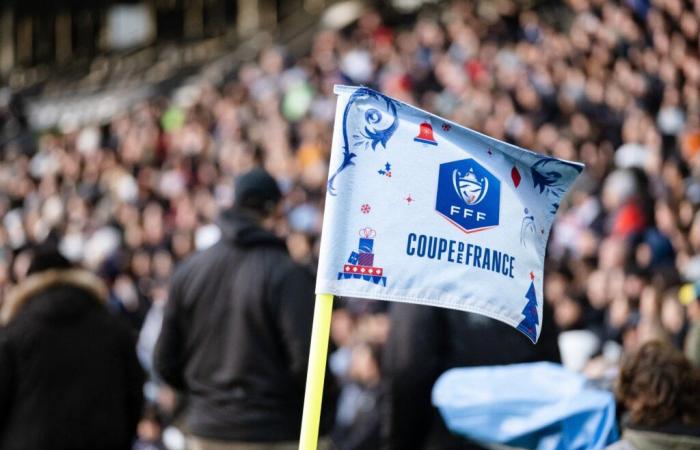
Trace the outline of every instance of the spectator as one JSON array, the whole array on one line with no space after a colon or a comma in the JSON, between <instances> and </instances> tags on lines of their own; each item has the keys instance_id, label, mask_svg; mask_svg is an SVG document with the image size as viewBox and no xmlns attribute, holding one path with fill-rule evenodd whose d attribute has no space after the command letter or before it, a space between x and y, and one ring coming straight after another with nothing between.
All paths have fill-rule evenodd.
<instances>
[{"instance_id":1,"label":"spectator","mask_svg":"<svg viewBox=\"0 0 700 450\"><path fill-rule=\"evenodd\" d=\"M379 407L380 391L380 356L378 346L370 343L357 343L352 347L346 382L340 396L336 427L333 438L334 443L338 450L368 450L380 448L380 411Z\"/></svg>"},{"instance_id":2,"label":"spectator","mask_svg":"<svg viewBox=\"0 0 700 450\"><path fill-rule=\"evenodd\" d=\"M394 450L413 449L477 449L481 448L449 433L431 402L432 386L441 374L450 368L541 361L560 362L560 357L556 342L556 332L550 313L550 309L546 307L544 322L550 325L544 328L538 344L534 346L518 331L505 324L475 314L411 304L396 304L391 307L390 317L392 325L385 350L383 369L386 397L383 403L383 448Z\"/></svg>"},{"instance_id":3,"label":"spectator","mask_svg":"<svg viewBox=\"0 0 700 450\"><path fill-rule=\"evenodd\" d=\"M68 261L54 249L43 248L35 251L28 272L28 277L8 294L1 310L0 347L0 447L5 449L40 450L50 448L59 450L130 449L141 413L143 374L136 357L134 341L127 327L109 315L105 306L107 290L103 283L89 272L72 267Z\"/></svg>"},{"instance_id":4,"label":"spectator","mask_svg":"<svg viewBox=\"0 0 700 450\"><path fill-rule=\"evenodd\" d=\"M253 169L236 180L234 206L222 213L219 223L223 238L212 247L196 254L184 262L172 278L160 336L156 345L155 368L164 381L188 395L189 402L186 419L189 447L194 450L235 449L297 449L300 430L314 299L312 275L289 258L284 242L269 230L278 211L281 194L276 181L263 169ZM324 404L326 410L320 431L322 436L330 431L332 403L328 396ZM328 448L330 442L324 437L319 448ZM333 385L330 376L326 387L328 393Z\"/></svg>"},{"instance_id":5,"label":"spectator","mask_svg":"<svg viewBox=\"0 0 700 450\"><path fill-rule=\"evenodd\" d=\"M623 361L616 387L616 394L619 401L627 411L627 421L622 441L610 447L616 450L635 450L700 449L700 369L693 367L680 351L670 345L656 341L649 341Z\"/></svg>"},{"instance_id":6,"label":"spectator","mask_svg":"<svg viewBox=\"0 0 700 450\"><path fill-rule=\"evenodd\" d=\"M338 400L333 442L338 450L364 450L380 448L381 421L380 402L382 388L381 359L381 352L386 340L388 329L388 320L386 312L387 302L358 299L336 300L337 309L333 313L331 336L338 349L330 357L329 366L341 386Z\"/></svg>"}]
</instances>

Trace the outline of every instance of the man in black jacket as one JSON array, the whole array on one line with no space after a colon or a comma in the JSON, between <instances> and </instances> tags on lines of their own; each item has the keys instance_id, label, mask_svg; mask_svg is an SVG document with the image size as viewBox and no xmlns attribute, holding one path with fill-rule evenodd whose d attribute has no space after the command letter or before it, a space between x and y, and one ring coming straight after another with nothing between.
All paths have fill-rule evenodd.
<instances>
[{"instance_id":1,"label":"man in black jacket","mask_svg":"<svg viewBox=\"0 0 700 450\"><path fill-rule=\"evenodd\" d=\"M109 314L106 308L107 289L97 277L86 271L73 268L56 250L43 249L35 253L29 269L29 276L7 295L0 311L0 449L15 450L112 450L127 450L131 448L142 406L143 373L137 359L133 337L127 327Z\"/></svg>"},{"instance_id":2,"label":"man in black jacket","mask_svg":"<svg viewBox=\"0 0 700 450\"><path fill-rule=\"evenodd\" d=\"M219 221L223 238L212 247L193 256L182 264L172 277L168 303L165 310L163 327L155 351L155 369L167 383L187 394L189 402L186 418L190 446L194 449L296 449L299 435L313 312L314 286L311 274L290 259L284 242L269 231L279 205L281 194L274 179L262 169L255 169L237 178L234 206L222 214ZM331 414L323 414L320 433L329 431ZM324 404L326 413L331 405L326 397Z\"/></svg>"}]
</instances>

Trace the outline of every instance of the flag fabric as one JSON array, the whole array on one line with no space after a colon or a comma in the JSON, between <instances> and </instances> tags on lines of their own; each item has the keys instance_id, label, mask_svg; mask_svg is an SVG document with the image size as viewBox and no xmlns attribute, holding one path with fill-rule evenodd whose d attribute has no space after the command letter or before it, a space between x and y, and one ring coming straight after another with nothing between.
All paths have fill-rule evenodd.
<instances>
[{"instance_id":1,"label":"flag fabric","mask_svg":"<svg viewBox=\"0 0 700 450\"><path fill-rule=\"evenodd\" d=\"M615 400L613 393L593 387L583 375L569 371L560 365L546 362L463 368L450 369L439 377L433 388L431 401L439 410L450 432L484 444L501 444L513 448L524 448L542 450L601 450L619 439L616 423Z\"/></svg>"},{"instance_id":2,"label":"flag fabric","mask_svg":"<svg viewBox=\"0 0 700 450\"><path fill-rule=\"evenodd\" d=\"M337 102L316 289L317 293L423 304L478 313L511 324L536 343L542 324L542 285L545 250L552 221L565 193L583 169L583 165L535 153L494 139L364 87L336 86Z\"/></svg>"}]
</instances>

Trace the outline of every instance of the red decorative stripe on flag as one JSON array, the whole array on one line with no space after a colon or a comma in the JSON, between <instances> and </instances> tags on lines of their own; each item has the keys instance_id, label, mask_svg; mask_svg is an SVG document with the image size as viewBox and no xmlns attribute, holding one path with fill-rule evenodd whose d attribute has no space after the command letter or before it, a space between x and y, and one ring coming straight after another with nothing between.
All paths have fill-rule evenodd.
<instances>
[{"instance_id":1,"label":"red decorative stripe on flag","mask_svg":"<svg viewBox=\"0 0 700 450\"><path fill-rule=\"evenodd\" d=\"M382 275L383 269L379 267L367 266L363 266L357 265L345 264L343 270L344 273L356 273L378 275Z\"/></svg>"}]
</instances>

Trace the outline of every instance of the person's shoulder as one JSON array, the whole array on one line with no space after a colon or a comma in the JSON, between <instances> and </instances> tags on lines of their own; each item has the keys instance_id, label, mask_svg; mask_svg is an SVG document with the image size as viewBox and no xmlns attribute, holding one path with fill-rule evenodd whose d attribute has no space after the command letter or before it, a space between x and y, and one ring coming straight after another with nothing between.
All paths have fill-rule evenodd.
<instances>
[{"instance_id":1,"label":"person's shoulder","mask_svg":"<svg viewBox=\"0 0 700 450\"><path fill-rule=\"evenodd\" d=\"M214 260L219 258L223 254L231 251L221 241L205 249L199 250L189 255L177 264L170 279L173 280L179 280L186 277L189 274L209 270L208 267Z\"/></svg>"},{"instance_id":2,"label":"person's shoulder","mask_svg":"<svg viewBox=\"0 0 700 450\"><path fill-rule=\"evenodd\" d=\"M272 269L272 273L282 273L294 269L296 264L289 253L285 243L280 240L271 240L259 245L252 245L243 249L243 254L245 254L241 260L244 264L258 265L267 270Z\"/></svg>"},{"instance_id":3,"label":"person's shoulder","mask_svg":"<svg viewBox=\"0 0 700 450\"><path fill-rule=\"evenodd\" d=\"M623 440L631 444L633 449L639 448L660 449L677 449L700 450L700 436L697 435L697 428L693 426L673 424L670 426L655 428L637 428L629 427L624 430L623 435Z\"/></svg>"},{"instance_id":4,"label":"person's shoulder","mask_svg":"<svg viewBox=\"0 0 700 450\"><path fill-rule=\"evenodd\" d=\"M310 268L297 262L286 253L283 253L277 258L269 273L270 281L273 286L281 287L286 290L290 286L297 288L313 284L314 274Z\"/></svg>"},{"instance_id":5,"label":"person's shoulder","mask_svg":"<svg viewBox=\"0 0 700 450\"><path fill-rule=\"evenodd\" d=\"M125 317L111 312L105 308L99 308L92 311L90 315L85 318L90 321L89 328L93 330L97 329L101 330L101 334L105 341L113 340L123 346L134 347L136 343L136 335Z\"/></svg>"},{"instance_id":6,"label":"person's shoulder","mask_svg":"<svg viewBox=\"0 0 700 450\"><path fill-rule=\"evenodd\" d=\"M299 263L285 253L283 258L280 258L279 271L283 276L302 277L309 277L313 278L313 273L310 267Z\"/></svg>"},{"instance_id":7,"label":"person's shoulder","mask_svg":"<svg viewBox=\"0 0 700 450\"><path fill-rule=\"evenodd\" d=\"M606 447L605 450L637 450L637 448L627 441L623 440L620 440Z\"/></svg>"}]
</instances>

